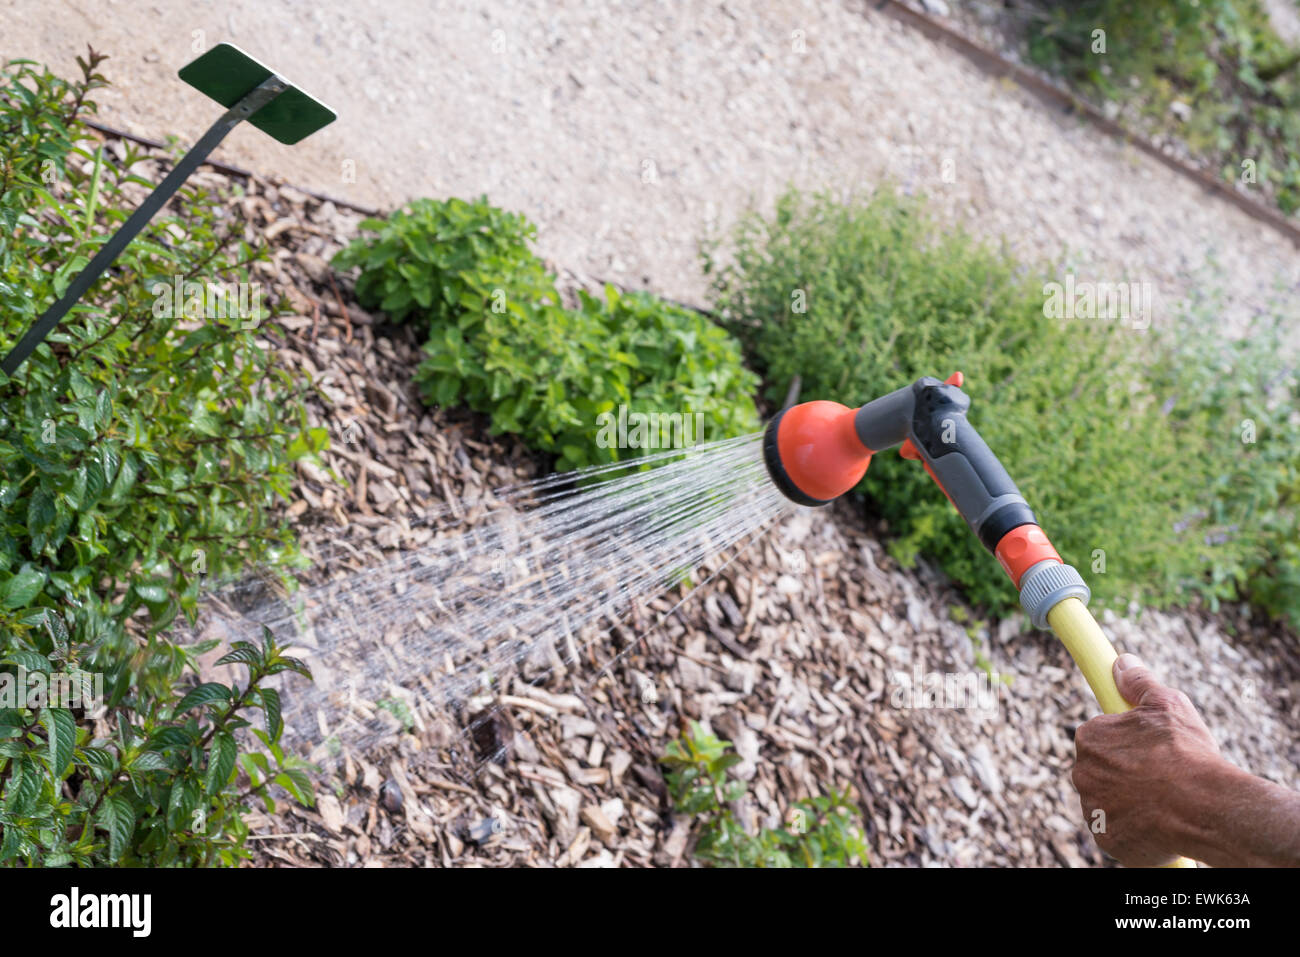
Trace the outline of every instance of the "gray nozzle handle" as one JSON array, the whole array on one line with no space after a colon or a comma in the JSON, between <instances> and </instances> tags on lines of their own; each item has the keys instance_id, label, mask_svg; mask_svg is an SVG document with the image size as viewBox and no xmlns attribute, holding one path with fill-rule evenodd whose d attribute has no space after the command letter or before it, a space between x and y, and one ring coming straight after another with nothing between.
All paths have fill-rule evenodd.
<instances>
[{"instance_id":1,"label":"gray nozzle handle","mask_svg":"<svg viewBox=\"0 0 1300 957\"><path fill-rule=\"evenodd\" d=\"M921 461L987 549L993 551L1006 533L1024 524L1037 524L1036 517L1001 463L967 419L970 398L958 385L926 377L860 407L853 420L859 439L874 453L906 441Z\"/></svg>"}]
</instances>

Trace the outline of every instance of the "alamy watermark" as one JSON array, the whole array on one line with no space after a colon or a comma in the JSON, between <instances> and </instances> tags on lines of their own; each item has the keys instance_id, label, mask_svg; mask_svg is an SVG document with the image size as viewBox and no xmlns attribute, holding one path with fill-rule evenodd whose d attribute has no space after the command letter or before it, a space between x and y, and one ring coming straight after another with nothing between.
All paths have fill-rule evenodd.
<instances>
[{"instance_id":1,"label":"alamy watermark","mask_svg":"<svg viewBox=\"0 0 1300 957\"><path fill-rule=\"evenodd\" d=\"M704 413L631 412L626 405L619 404L617 413L610 411L600 413L596 419L599 429L596 439L598 447L626 449L678 449L690 447L700 442L704 432Z\"/></svg>"},{"instance_id":2,"label":"alamy watermark","mask_svg":"<svg viewBox=\"0 0 1300 957\"><path fill-rule=\"evenodd\" d=\"M15 673L0 673L0 709L57 708L95 712L103 705L103 673L30 672L20 664Z\"/></svg>"},{"instance_id":3,"label":"alamy watermark","mask_svg":"<svg viewBox=\"0 0 1300 957\"><path fill-rule=\"evenodd\" d=\"M1157 291L1154 283L1142 281L1114 282L1077 281L1073 274L1067 273L1064 283L1052 281L1043 284L1044 314L1047 318L1115 321L1139 331L1149 329L1157 307Z\"/></svg>"},{"instance_id":4,"label":"alamy watermark","mask_svg":"<svg viewBox=\"0 0 1300 957\"><path fill-rule=\"evenodd\" d=\"M152 898L149 893L81 893L79 886L72 886L67 894L57 894L51 897L49 924L54 929L130 929L134 938L150 937Z\"/></svg>"},{"instance_id":5,"label":"alamy watermark","mask_svg":"<svg viewBox=\"0 0 1300 957\"><path fill-rule=\"evenodd\" d=\"M154 318L221 319L242 319L241 329L255 329L262 318L262 284L258 282L213 283L187 279L177 274L170 283L156 281L150 289L155 298L152 308Z\"/></svg>"},{"instance_id":6,"label":"alamy watermark","mask_svg":"<svg viewBox=\"0 0 1300 957\"><path fill-rule=\"evenodd\" d=\"M918 709L969 710L990 713L997 711L999 704L999 690L1005 686L997 673L979 671L948 673L922 670L921 664L916 664L911 672L897 671L891 677L891 690L890 703L895 708L906 710Z\"/></svg>"}]
</instances>

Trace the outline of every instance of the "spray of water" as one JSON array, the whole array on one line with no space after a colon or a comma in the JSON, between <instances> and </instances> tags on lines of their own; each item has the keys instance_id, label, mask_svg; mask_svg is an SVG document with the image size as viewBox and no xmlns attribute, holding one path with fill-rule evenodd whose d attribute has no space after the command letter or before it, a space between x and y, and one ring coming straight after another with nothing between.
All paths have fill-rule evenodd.
<instances>
[{"instance_id":1,"label":"spray of water","mask_svg":"<svg viewBox=\"0 0 1300 957\"><path fill-rule=\"evenodd\" d=\"M482 714L528 663L535 682L552 669L576 662L583 648L628 614L634 602L644 602L678 585L702 564L754 535L791 507L768 478L761 456L762 433L553 476L498 491L485 514L441 530L428 545L392 561L303 589L288 599L264 600L238 615L218 595L221 623L230 639L254 640L264 625L298 648L314 669L315 684L287 689L286 725L291 732L332 752L343 744L362 751L408 726L418 729L449 714Z\"/></svg>"}]
</instances>

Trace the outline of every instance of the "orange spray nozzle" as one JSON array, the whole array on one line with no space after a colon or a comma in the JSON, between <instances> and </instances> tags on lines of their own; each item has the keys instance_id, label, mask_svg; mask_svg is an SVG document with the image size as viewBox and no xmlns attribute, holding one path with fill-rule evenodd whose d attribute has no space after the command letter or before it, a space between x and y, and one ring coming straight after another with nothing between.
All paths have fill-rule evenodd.
<instances>
[{"instance_id":1,"label":"orange spray nozzle","mask_svg":"<svg viewBox=\"0 0 1300 957\"><path fill-rule=\"evenodd\" d=\"M764 439L764 458L774 483L787 497L800 504L812 506L824 505L853 488L866 473L872 453L859 438L854 424L855 410L832 401L816 400L792 406L778 414L767 426Z\"/></svg>"}]
</instances>

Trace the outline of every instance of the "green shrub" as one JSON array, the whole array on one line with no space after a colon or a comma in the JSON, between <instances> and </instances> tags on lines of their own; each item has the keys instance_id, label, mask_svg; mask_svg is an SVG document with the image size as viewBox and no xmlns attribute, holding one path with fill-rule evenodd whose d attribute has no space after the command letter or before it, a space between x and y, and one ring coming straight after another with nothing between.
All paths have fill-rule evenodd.
<instances>
[{"instance_id":1,"label":"green shrub","mask_svg":"<svg viewBox=\"0 0 1300 957\"><path fill-rule=\"evenodd\" d=\"M1149 387L1140 354L1155 339L1115 320L1060 320L1046 316L1044 286L997 253L961 233L931 224L921 203L883 192L842 205L827 196L806 199L792 192L780 199L773 219L751 215L738 224L725 266L716 250L705 263L714 275L718 310L764 372L771 398L779 400L794 375L803 376L803 399L826 398L855 406L929 374L942 378L960 368L973 401L969 417L1014 478L1064 559L1081 568L1101 605L1137 596L1159 604L1178 600L1205 584L1214 567L1238 568L1254 545L1229 534L1210 506L1221 461L1208 453L1204 421L1164 414L1165 393ZM932 556L972 598L998 611L1016 607L1016 590L919 466L892 453L875 456L862 486L897 536L890 549L906 564L921 552Z\"/></svg>"},{"instance_id":2,"label":"green shrub","mask_svg":"<svg viewBox=\"0 0 1300 957\"><path fill-rule=\"evenodd\" d=\"M1175 0L1141 5L1120 0L1085 0L1067 3L1041 2L1024 6L1030 59L1066 78L1092 99L1110 100L1141 112L1143 122L1157 132L1176 134L1221 171L1225 181L1259 183L1288 214L1300 207L1300 160L1293 149L1300 133L1300 52L1284 43L1271 26L1265 5L1258 0ZM1105 30L1105 52L1097 50L1096 30ZM1254 164L1253 178L1243 179L1247 159Z\"/></svg>"},{"instance_id":3,"label":"green shrub","mask_svg":"<svg viewBox=\"0 0 1300 957\"><path fill-rule=\"evenodd\" d=\"M324 432L309 428L297 385L272 363L276 332L250 292L239 308L211 310L196 286L169 304L164 291L179 281L251 284L250 267L267 256L241 241L242 223L223 224L223 200L201 189L187 187L10 380L0 376L0 676L64 674L76 683L102 675L103 715L54 707L0 708L0 863L231 863L238 855L247 796L236 787L234 738L246 707L266 710L272 745L279 732L275 692L254 689L259 671L282 669L277 649L235 649L254 679L242 693L209 684L191 693L196 656L213 646L180 646L164 630L181 614L193 617L204 582L232 577L254 563L285 563L296 551L271 508L292 489L292 461L324 446ZM6 349L21 336L136 205L123 194L129 182L151 187L132 171L142 157L130 151L123 163L75 144L91 138L81 119L95 108L89 97L104 81L92 52L78 81L68 83L24 61L8 64L0 76L0 338ZM263 751L244 755L257 768L270 767Z\"/></svg>"},{"instance_id":4,"label":"green shrub","mask_svg":"<svg viewBox=\"0 0 1300 957\"><path fill-rule=\"evenodd\" d=\"M557 455L560 470L643 455L647 448L620 449L601 426L617 419L620 405L633 413L685 416L695 442L724 438L755 430L759 426L752 398L758 380L743 366L739 345L723 330L696 313L642 293L622 294L607 285L603 299L581 293L577 309L563 308L552 277L524 245L534 232L528 221L494 209L481 200L472 205L454 199L446 202L422 200L384 222L372 220L362 225L377 235L356 241L336 257L339 268L360 267L356 288L364 303L383 308L390 302L404 318L415 316L427 326L429 337L416 379L426 402L443 405L461 403L491 416L493 431L520 434L532 447ZM702 435L694 432L695 414L702 414Z\"/></svg>"},{"instance_id":5,"label":"green shrub","mask_svg":"<svg viewBox=\"0 0 1300 957\"><path fill-rule=\"evenodd\" d=\"M455 197L444 202L426 198L414 201L385 220L363 220L360 229L375 232L374 238L354 242L335 258L340 269L361 267L354 292L360 305L383 311L395 322L427 318L443 319L462 310L481 311L483 299L500 289L512 299L558 301L549 275L530 247L537 230L525 217L489 205L484 197L471 203Z\"/></svg>"},{"instance_id":6,"label":"green shrub","mask_svg":"<svg viewBox=\"0 0 1300 957\"><path fill-rule=\"evenodd\" d=\"M1294 307L1287 314L1280 301L1273 310L1263 310L1241 337L1227 338L1221 332L1219 295L1205 294L1194 301L1164 337L1148 372L1151 389L1167 397L1170 416L1182 430L1201 435L1209 474L1204 506L1210 528L1205 541L1212 559L1202 586L1213 608L1217 601L1247 597L1259 608L1300 630L1300 417L1300 385L1294 341L1287 333L1297 324Z\"/></svg>"},{"instance_id":7,"label":"green shrub","mask_svg":"<svg viewBox=\"0 0 1300 957\"><path fill-rule=\"evenodd\" d=\"M735 817L729 805L743 797L747 789L745 783L730 777L729 769L742 761L731 749L731 743L706 732L699 723L691 721L690 732L669 743L661 762L666 766L665 781L676 812L696 817L698 835L693 855L709 866L764 867L844 867L869 863L868 851L858 824L861 811L833 788L827 795L796 801L790 808L788 828L763 828L751 836Z\"/></svg>"}]
</instances>

